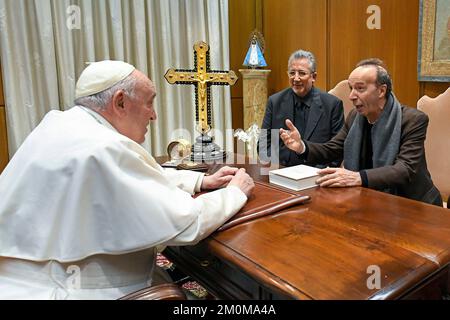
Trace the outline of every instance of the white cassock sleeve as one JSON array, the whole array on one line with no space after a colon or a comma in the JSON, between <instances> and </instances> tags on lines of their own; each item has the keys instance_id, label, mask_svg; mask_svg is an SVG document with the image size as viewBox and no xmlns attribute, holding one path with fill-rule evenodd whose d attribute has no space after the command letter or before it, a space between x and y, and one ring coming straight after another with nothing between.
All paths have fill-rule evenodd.
<instances>
[{"instance_id":1,"label":"white cassock sleeve","mask_svg":"<svg viewBox=\"0 0 450 320\"><path fill-rule=\"evenodd\" d=\"M230 186L226 188L201 195L195 199L197 209L199 213L196 219L184 230L173 238L167 241L163 246L180 245L185 245L194 244L207 236L215 230L227 220L229 219L227 212L234 212L233 205L235 204L229 199L240 199L246 201L246 197L238 187L234 186ZM204 174L191 171L183 170L165 169L164 173L167 179L188 193L193 194L200 191L200 189Z\"/></svg>"},{"instance_id":2,"label":"white cassock sleeve","mask_svg":"<svg viewBox=\"0 0 450 320\"><path fill-rule=\"evenodd\" d=\"M236 186L230 186L223 189L207 193L199 196L195 200L198 207L197 211L199 213L194 221L184 230L173 238L166 241L165 246L175 245L183 245L194 244L206 237L220 226L234 214L230 215L227 212L236 212L235 205L242 202L244 205L247 199L244 193ZM230 201L230 199L235 199L239 201Z\"/></svg>"},{"instance_id":3,"label":"white cassock sleeve","mask_svg":"<svg viewBox=\"0 0 450 320\"><path fill-rule=\"evenodd\" d=\"M167 240L164 246L183 245L187 245L194 244L206 237L231 217L228 214L228 212L234 212L236 203L229 199L238 199L237 203L245 203L247 199L244 193L237 186L230 186L222 189L206 193L194 199L196 210L199 213L195 220L183 231L171 239ZM164 174L169 181L190 194L200 191L200 188L204 174L192 171L184 170L165 169Z\"/></svg>"},{"instance_id":4,"label":"white cassock sleeve","mask_svg":"<svg viewBox=\"0 0 450 320\"><path fill-rule=\"evenodd\" d=\"M164 170L164 174L168 180L175 184L181 189L193 195L195 192L200 192L201 185L203 178L205 174L197 172L185 170L177 170L169 168Z\"/></svg>"},{"instance_id":5,"label":"white cassock sleeve","mask_svg":"<svg viewBox=\"0 0 450 320\"><path fill-rule=\"evenodd\" d=\"M126 201L129 205L120 211L125 212L131 208L135 209L127 215L129 220L128 224L134 220L141 219L146 228L137 228L125 237L134 242L134 238L141 236L153 245L181 245L194 244L207 236L240 210L247 200L246 196L239 188L232 186L207 193L194 198L190 195L194 193L195 187L203 176L203 174L190 171L183 171L167 174L151 157L147 158L148 153L142 153L141 149L129 144L125 147L120 145L115 152L110 151L101 159L104 161L120 159L120 166L110 165L111 171L118 170L115 174L107 175L109 181L108 185L121 185L121 200L115 204L121 206L119 202ZM129 203L131 199L140 205L136 206Z\"/></svg>"}]
</instances>

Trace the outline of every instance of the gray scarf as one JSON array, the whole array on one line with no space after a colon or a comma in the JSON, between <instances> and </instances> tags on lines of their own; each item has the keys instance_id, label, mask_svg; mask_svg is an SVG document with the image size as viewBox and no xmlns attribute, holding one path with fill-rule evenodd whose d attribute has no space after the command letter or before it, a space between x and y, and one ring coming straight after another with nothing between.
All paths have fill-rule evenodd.
<instances>
[{"instance_id":1,"label":"gray scarf","mask_svg":"<svg viewBox=\"0 0 450 320\"><path fill-rule=\"evenodd\" d=\"M391 93L388 98L385 106L379 118L373 126L371 132L373 155L373 168L376 168L391 165L393 164L399 152L401 132L402 113L400 104L396 97ZM357 114L344 143L344 167L349 170L355 171L359 171L363 124L367 120L364 116Z\"/></svg>"}]
</instances>

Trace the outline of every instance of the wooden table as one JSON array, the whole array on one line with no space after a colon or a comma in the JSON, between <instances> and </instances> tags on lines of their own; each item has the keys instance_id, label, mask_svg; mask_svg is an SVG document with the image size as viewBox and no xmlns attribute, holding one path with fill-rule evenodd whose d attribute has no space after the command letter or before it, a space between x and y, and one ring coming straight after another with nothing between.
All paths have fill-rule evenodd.
<instances>
[{"instance_id":1,"label":"wooden table","mask_svg":"<svg viewBox=\"0 0 450 320\"><path fill-rule=\"evenodd\" d=\"M184 272L196 279L210 292L220 298L235 299L402 299L438 299L448 293L448 264L450 260L450 210L364 188L314 188L299 192L311 196L312 202L283 210L278 213L239 225L227 230L215 233L195 246L167 248L163 253ZM257 165L241 165L258 181L267 181L267 176L261 175L261 167Z\"/></svg>"}]
</instances>

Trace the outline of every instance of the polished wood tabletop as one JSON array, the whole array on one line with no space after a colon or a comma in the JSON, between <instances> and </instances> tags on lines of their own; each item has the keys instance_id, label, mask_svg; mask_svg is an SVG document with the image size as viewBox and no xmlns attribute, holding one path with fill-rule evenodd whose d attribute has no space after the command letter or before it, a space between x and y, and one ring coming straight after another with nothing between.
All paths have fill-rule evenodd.
<instances>
[{"instance_id":1,"label":"polished wood tabletop","mask_svg":"<svg viewBox=\"0 0 450 320\"><path fill-rule=\"evenodd\" d=\"M450 210L361 187L343 188L315 188L297 192L312 197L310 202L283 210L277 213L238 225L224 231L214 233L204 241L211 254L240 270L263 286L286 297L301 299L392 299L401 297L435 274L445 269L450 260ZM261 165L243 163L234 166L244 167L256 181L268 182L268 176ZM380 286L374 285L373 278L374 270L380 270ZM222 165L211 165L211 174ZM260 199L257 193L248 200ZM270 197L265 194L264 201L271 202Z\"/></svg>"}]
</instances>

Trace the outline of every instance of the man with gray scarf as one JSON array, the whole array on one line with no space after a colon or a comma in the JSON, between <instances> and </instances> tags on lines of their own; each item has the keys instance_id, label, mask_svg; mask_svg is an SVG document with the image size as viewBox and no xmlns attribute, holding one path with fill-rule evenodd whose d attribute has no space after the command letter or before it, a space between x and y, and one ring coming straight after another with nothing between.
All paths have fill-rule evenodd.
<instances>
[{"instance_id":1,"label":"man with gray scarf","mask_svg":"<svg viewBox=\"0 0 450 320\"><path fill-rule=\"evenodd\" d=\"M426 163L424 145L428 123L428 116L421 111L401 105L392 92L392 83L390 77L381 60L377 59L368 59L360 62L350 75L348 81L351 90L350 97L355 107L348 116L344 126L336 136L327 143L321 144L303 141L299 132L290 120L286 120L286 124L289 130L280 129L280 136L286 146L310 164L325 163L343 157L344 161L343 168L327 168L319 171L321 176L316 182L322 187L339 187L362 186L382 191L431 204L442 206L442 200L439 192L433 183Z\"/></svg>"}]
</instances>

